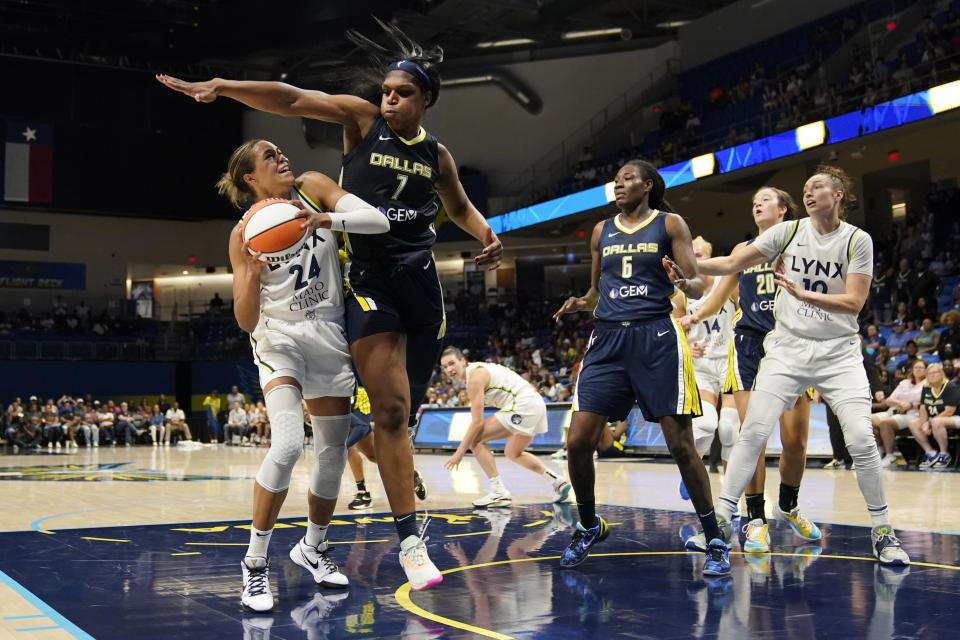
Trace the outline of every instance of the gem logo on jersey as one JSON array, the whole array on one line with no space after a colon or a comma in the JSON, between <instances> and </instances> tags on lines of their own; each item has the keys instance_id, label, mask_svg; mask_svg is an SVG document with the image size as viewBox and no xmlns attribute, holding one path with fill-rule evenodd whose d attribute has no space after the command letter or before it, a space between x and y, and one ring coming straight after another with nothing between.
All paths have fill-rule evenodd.
<instances>
[{"instance_id":1,"label":"gem logo on jersey","mask_svg":"<svg viewBox=\"0 0 960 640\"><path fill-rule=\"evenodd\" d=\"M519 414L512 414L510 419L512 424L516 425L520 425L522 421L522 416Z\"/></svg>"},{"instance_id":2,"label":"gem logo on jersey","mask_svg":"<svg viewBox=\"0 0 960 640\"><path fill-rule=\"evenodd\" d=\"M648 296L648 285L627 285L625 286L615 287L611 289L608 295L611 299L636 297L637 296Z\"/></svg>"},{"instance_id":3,"label":"gem logo on jersey","mask_svg":"<svg viewBox=\"0 0 960 640\"><path fill-rule=\"evenodd\" d=\"M415 209L411 209L395 207L379 207L379 210L392 222L404 222L416 220L418 217L418 211Z\"/></svg>"},{"instance_id":4,"label":"gem logo on jersey","mask_svg":"<svg viewBox=\"0 0 960 640\"><path fill-rule=\"evenodd\" d=\"M750 309L755 312L764 311L774 311L774 300L763 300L758 303L754 302L750 305Z\"/></svg>"}]
</instances>

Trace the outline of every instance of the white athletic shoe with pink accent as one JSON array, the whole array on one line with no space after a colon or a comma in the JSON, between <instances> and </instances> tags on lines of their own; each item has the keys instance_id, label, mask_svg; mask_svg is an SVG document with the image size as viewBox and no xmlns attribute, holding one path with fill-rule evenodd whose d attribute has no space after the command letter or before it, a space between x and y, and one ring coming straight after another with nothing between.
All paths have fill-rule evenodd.
<instances>
[{"instance_id":1,"label":"white athletic shoe with pink accent","mask_svg":"<svg viewBox=\"0 0 960 640\"><path fill-rule=\"evenodd\" d=\"M399 554L399 560L413 591L418 591L442 582L443 576L437 568L429 558L424 542L416 536L409 536L401 542L401 550Z\"/></svg>"}]
</instances>

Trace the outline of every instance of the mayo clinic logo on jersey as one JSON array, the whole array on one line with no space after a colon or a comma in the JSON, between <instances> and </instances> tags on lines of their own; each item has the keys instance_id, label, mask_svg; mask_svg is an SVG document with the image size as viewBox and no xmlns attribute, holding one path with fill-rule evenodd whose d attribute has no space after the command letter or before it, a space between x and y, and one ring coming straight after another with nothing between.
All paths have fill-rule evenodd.
<instances>
[{"instance_id":1,"label":"mayo clinic logo on jersey","mask_svg":"<svg viewBox=\"0 0 960 640\"><path fill-rule=\"evenodd\" d=\"M648 285L624 285L626 286L615 287L611 289L608 295L611 299L636 297L637 296L648 296Z\"/></svg>"},{"instance_id":2,"label":"mayo clinic logo on jersey","mask_svg":"<svg viewBox=\"0 0 960 640\"><path fill-rule=\"evenodd\" d=\"M396 207L377 207L391 222L404 222L416 220L418 216L418 211L415 209L411 209Z\"/></svg>"},{"instance_id":3,"label":"mayo clinic logo on jersey","mask_svg":"<svg viewBox=\"0 0 960 640\"><path fill-rule=\"evenodd\" d=\"M754 301L750 306L751 311L755 312L764 311L774 311L774 300L763 300L758 303Z\"/></svg>"},{"instance_id":4,"label":"mayo clinic logo on jersey","mask_svg":"<svg viewBox=\"0 0 960 640\"><path fill-rule=\"evenodd\" d=\"M330 292L323 281L315 280L305 289L296 293L293 297L289 307L289 311L304 311L309 309L329 300L330 296Z\"/></svg>"},{"instance_id":5,"label":"mayo clinic logo on jersey","mask_svg":"<svg viewBox=\"0 0 960 640\"><path fill-rule=\"evenodd\" d=\"M510 420L512 424L516 425L520 425L522 422L522 416L519 414L512 414Z\"/></svg>"}]
</instances>

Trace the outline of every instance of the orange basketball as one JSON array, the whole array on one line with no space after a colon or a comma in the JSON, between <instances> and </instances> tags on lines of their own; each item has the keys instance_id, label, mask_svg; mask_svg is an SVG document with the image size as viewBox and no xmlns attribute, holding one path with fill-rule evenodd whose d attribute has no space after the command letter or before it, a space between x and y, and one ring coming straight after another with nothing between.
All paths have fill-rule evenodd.
<instances>
[{"instance_id":1,"label":"orange basketball","mask_svg":"<svg viewBox=\"0 0 960 640\"><path fill-rule=\"evenodd\" d=\"M288 200L277 198L269 198L253 204L245 214L242 221L241 234L244 241L248 242L251 253L260 252L262 261L273 263L283 263L299 254L309 230L302 228L304 220L294 217L300 209Z\"/></svg>"}]
</instances>

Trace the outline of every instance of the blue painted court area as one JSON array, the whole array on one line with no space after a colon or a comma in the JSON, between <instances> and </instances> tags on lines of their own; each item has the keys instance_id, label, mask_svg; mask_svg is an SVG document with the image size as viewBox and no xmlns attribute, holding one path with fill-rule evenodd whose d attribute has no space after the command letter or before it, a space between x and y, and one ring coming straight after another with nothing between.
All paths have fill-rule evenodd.
<instances>
[{"instance_id":1,"label":"blue painted court area","mask_svg":"<svg viewBox=\"0 0 960 640\"><path fill-rule=\"evenodd\" d=\"M330 529L335 558L352 582L348 590L321 589L285 555L304 532L303 520L282 520L271 541L271 584L278 603L271 614L249 614L240 607L240 561L248 540L248 522L227 522L0 533L0 587L11 589L36 609L4 615L25 630L55 625L78 638L256 638L260 639L423 638L743 637L951 637L960 621L956 605L960 596L960 536L906 531L901 537L915 564L904 570L882 569L870 556L868 528L825 524L822 545L803 544L788 529L772 527L773 553L757 556L731 555L734 570L731 577L707 580L701 576L702 556L683 552L677 531L694 520L690 514L619 506L598 509L612 525L612 535L576 570L560 571L557 558L568 541L575 510L565 505L541 504L488 512L453 510L433 513L427 533L431 555L445 575L442 585L420 592L410 593L397 559L397 544L392 519L386 514L340 516Z\"/></svg>"}]
</instances>

